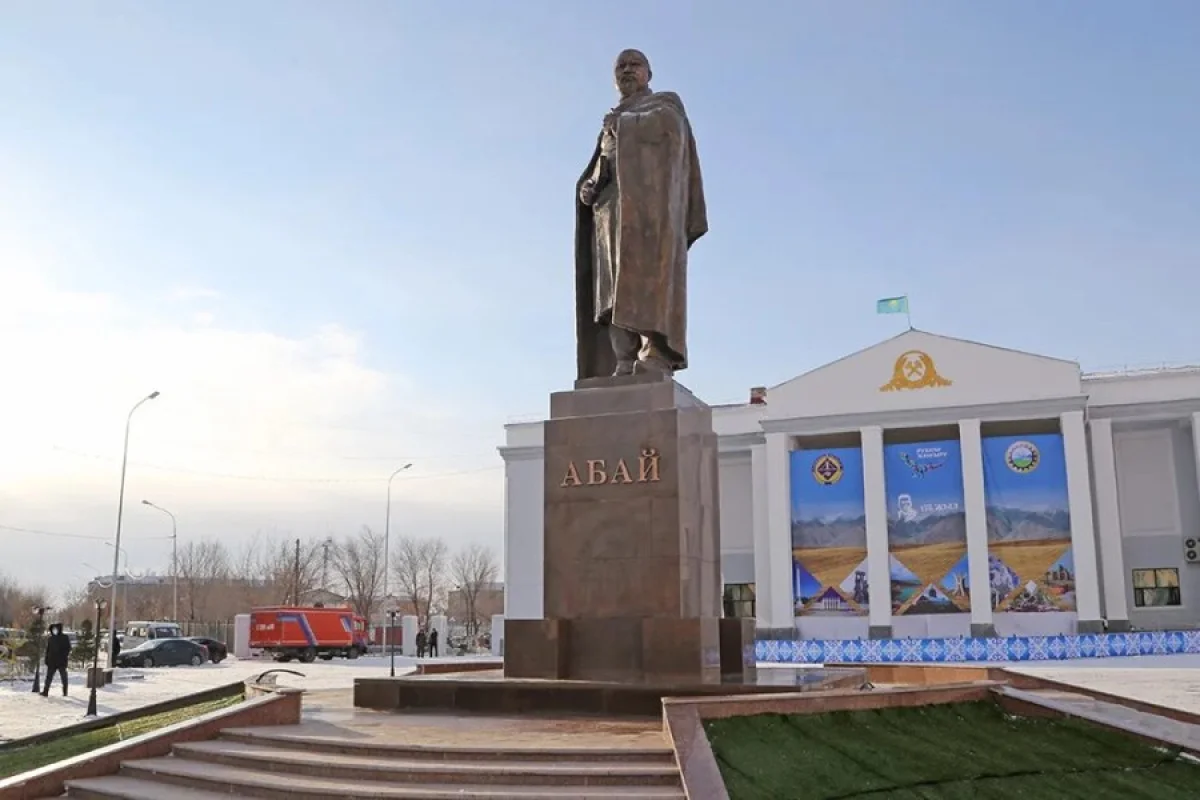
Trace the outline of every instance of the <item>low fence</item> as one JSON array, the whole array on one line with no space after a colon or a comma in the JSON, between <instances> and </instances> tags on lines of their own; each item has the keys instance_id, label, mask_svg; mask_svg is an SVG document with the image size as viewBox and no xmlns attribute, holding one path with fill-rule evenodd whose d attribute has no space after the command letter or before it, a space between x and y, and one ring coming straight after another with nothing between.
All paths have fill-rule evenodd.
<instances>
[{"instance_id":1,"label":"low fence","mask_svg":"<svg viewBox=\"0 0 1200 800\"><path fill-rule=\"evenodd\" d=\"M235 627L233 619L228 620L208 621L193 621L179 622L184 634L188 637L203 637L215 639L226 644L232 652Z\"/></svg>"}]
</instances>

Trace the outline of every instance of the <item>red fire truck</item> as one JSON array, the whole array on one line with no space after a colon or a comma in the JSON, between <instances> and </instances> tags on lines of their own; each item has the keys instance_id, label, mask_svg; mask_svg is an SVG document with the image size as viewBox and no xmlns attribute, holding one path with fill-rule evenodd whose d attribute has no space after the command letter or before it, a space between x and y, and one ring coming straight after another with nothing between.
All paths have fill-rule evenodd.
<instances>
[{"instance_id":1,"label":"red fire truck","mask_svg":"<svg viewBox=\"0 0 1200 800\"><path fill-rule=\"evenodd\" d=\"M354 659L367 652L366 626L365 619L348 608L333 608L280 606L253 609L251 613L250 648L268 653L277 661L286 662L294 658L308 664L318 657L329 660L336 656Z\"/></svg>"}]
</instances>

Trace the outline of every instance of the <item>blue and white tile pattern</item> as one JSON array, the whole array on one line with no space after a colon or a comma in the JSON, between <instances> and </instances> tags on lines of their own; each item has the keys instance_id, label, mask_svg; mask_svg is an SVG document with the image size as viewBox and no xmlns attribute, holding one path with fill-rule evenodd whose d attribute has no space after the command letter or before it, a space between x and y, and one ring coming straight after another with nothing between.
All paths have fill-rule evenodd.
<instances>
[{"instance_id":1,"label":"blue and white tile pattern","mask_svg":"<svg viewBox=\"0 0 1200 800\"><path fill-rule=\"evenodd\" d=\"M858 640L766 640L756 642L757 661L771 663L929 663L1041 661L1132 656L1200 653L1200 631L1154 631L1148 632L1040 636L998 638L953 638Z\"/></svg>"}]
</instances>

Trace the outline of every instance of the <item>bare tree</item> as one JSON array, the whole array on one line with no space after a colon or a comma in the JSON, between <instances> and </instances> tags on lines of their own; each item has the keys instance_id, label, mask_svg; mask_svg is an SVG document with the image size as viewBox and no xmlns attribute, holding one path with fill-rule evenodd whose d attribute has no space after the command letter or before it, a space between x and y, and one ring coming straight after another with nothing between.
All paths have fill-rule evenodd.
<instances>
[{"instance_id":1,"label":"bare tree","mask_svg":"<svg viewBox=\"0 0 1200 800\"><path fill-rule=\"evenodd\" d=\"M43 588L23 586L14 579L0 574L0 626L10 626L21 627L27 624L34 614L33 609L50 605L48 594Z\"/></svg>"},{"instance_id":2,"label":"bare tree","mask_svg":"<svg viewBox=\"0 0 1200 800\"><path fill-rule=\"evenodd\" d=\"M478 603L480 592L494 582L499 570L498 560L493 550L477 543L473 543L456 552L451 560L450 569L450 579L461 599L467 635L472 637L477 635L480 627L480 617Z\"/></svg>"},{"instance_id":3,"label":"bare tree","mask_svg":"<svg viewBox=\"0 0 1200 800\"><path fill-rule=\"evenodd\" d=\"M444 599L446 568L448 549L446 543L438 538L401 537L398 541L393 554L393 576L399 595L408 601L421 626L427 625L437 603Z\"/></svg>"},{"instance_id":4,"label":"bare tree","mask_svg":"<svg viewBox=\"0 0 1200 800\"><path fill-rule=\"evenodd\" d=\"M355 611L369 622L379 602L384 575L384 537L365 526L356 537L347 537L340 542L335 542L328 550L334 572L344 585L348 601Z\"/></svg>"},{"instance_id":5,"label":"bare tree","mask_svg":"<svg viewBox=\"0 0 1200 800\"><path fill-rule=\"evenodd\" d=\"M59 621L63 622L68 628L77 629L86 620L91 620L95 615L95 608L87 584L68 588L63 592L61 609L57 616Z\"/></svg>"},{"instance_id":6,"label":"bare tree","mask_svg":"<svg viewBox=\"0 0 1200 800\"><path fill-rule=\"evenodd\" d=\"M219 540L206 539L189 541L179 548L177 564L181 606L189 621L208 620L215 609L211 608L212 602L225 590L230 571L228 550Z\"/></svg>"},{"instance_id":7,"label":"bare tree","mask_svg":"<svg viewBox=\"0 0 1200 800\"><path fill-rule=\"evenodd\" d=\"M311 592L319 586L322 561L322 541L304 542L297 539L264 543L259 563L259 573L266 586L266 602L274 604L298 603L304 594Z\"/></svg>"}]
</instances>

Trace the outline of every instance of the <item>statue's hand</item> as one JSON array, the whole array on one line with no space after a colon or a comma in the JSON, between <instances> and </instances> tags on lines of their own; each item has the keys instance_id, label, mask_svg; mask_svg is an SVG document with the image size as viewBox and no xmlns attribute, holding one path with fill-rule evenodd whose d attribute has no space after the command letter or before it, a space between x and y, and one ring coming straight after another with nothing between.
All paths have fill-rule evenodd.
<instances>
[{"instance_id":1,"label":"statue's hand","mask_svg":"<svg viewBox=\"0 0 1200 800\"><path fill-rule=\"evenodd\" d=\"M584 181L580 188L579 195L580 202L586 206L591 206L594 202L598 193L594 179L589 179Z\"/></svg>"}]
</instances>

